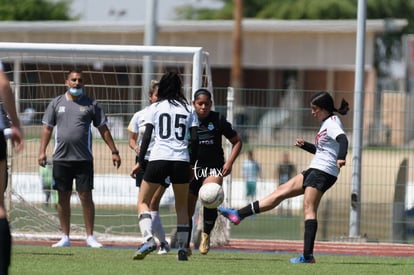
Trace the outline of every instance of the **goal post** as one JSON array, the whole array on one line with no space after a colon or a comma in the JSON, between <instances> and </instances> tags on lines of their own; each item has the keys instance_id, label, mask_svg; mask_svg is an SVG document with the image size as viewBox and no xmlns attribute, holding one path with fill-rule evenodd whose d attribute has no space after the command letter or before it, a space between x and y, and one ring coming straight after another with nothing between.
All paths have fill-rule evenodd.
<instances>
[{"instance_id":1,"label":"goal post","mask_svg":"<svg viewBox=\"0 0 414 275\"><path fill-rule=\"evenodd\" d=\"M184 89L187 99L191 102L194 91L202 87L214 91L208 55L201 47L116 45L45 43L24 43L0 42L0 57L6 73L11 80L18 110L26 136L25 149L21 154L10 154L10 175L8 199L11 204L8 209L14 235L47 238L55 237L60 234L57 222L57 212L51 202L46 202L41 182L37 160L43 113L51 99L63 93L66 89L64 85L67 71L75 66L82 70L87 94L94 98L101 104L109 118L109 127L121 154L123 164L118 170L114 168L106 144L99 138L93 140L95 182L93 194L96 209L95 228L96 234L102 241L132 237L136 240L140 235L137 226L136 200L138 191L134 180L129 177L129 171L135 160L135 153L128 148L128 136L127 125L133 114L148 104L147 99L149 83L144 83L145 79L160 79L165 72L175 70L182 76ZM167 233L176 226L175 212L171 206L174 200L171 188L169 188L161 201L163 223ZM79 200L76 195L71 198L72 211L71 228L71 236L79 234L80 239L84 237L83 218ZM152 64L151 76L144 76L149 56ZM52 155L53 143L48 146L48 158Z\"/></svg>"}]
</instances>

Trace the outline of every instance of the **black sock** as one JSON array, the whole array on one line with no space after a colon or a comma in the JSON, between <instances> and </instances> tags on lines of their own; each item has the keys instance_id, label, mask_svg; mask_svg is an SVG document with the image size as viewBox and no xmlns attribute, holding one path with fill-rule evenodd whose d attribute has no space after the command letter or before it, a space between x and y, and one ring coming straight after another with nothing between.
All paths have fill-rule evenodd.
<instances>
[{"instance_id":1,"label":"black sock","mask_svg":"<svg viewBox=\"0 0 414 275\"><path fill-rule=\"evenodd\" d=\"M11 256L11 235L9 226L8 221L6 218L0 218L0 274L8 274L8 269L10 264Z\"/></svg>"},{"instance_id":2,"label":"black sock","mask_svg":"<svg viewBox=\"0 0 414 275\"><path fill-rule=\"evenodd\" d=\"M238 213L239 215L242 219L252 215L260 213L259 205L259 201L254 201L256 202L251 203L248 205L238 210Z\"/></svg>"},{"instance_id":3,"label":"black sock","mask_svg":"<svg viewBox=\"0 0 414 275\"><path fill-rule=\"evenodd\" d=\"M304 250L303 255L305 259L310 259L313 255L314 243L315 241L318 224L316 219L312 219L310 220L305 220L304 224L305 228L304 235Z\"/></svg>"},{"instance_id":4,"label":"black sock","mask_svg":"<svg viewBox=\"0 0 414 275\"><path fill-rule=\"evenodd\" d=\"M205 207L203 209L203 232L207 234L210 234L214 227L218 214L216 209L209 209Z\"/></svg>"}]
</instances>

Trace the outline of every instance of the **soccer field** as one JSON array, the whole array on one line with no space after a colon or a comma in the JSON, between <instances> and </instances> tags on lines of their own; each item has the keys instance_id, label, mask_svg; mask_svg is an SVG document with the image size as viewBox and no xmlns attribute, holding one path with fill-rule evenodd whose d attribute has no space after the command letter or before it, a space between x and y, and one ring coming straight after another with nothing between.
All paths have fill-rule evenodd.
<instances>
[{"instance_id":1,"label":"soccer field","mask_svg":"<svg viewBox=\"0 0 414 275\"><path fill-rule=\"evenodd\" d=\"M51 274L100 274L222 274L362 274L414 274L414 263L411 257L385 257L330 255L316 255L316 264L312 265L308 264L293 265L289 263L289 259L298 254L268 252L258 252L234 250L213 250L207 255L200 255L196 250L187 262L177 262L175 249L166 255L149 254L144 260L137 261L131 260L135 248L110 248L94 249L83 247L53 248L45 246L21 245L14 245L12 253L12 265L10 269L10 274L40 274L44 275Z\"/></svg>"}]
</instances>

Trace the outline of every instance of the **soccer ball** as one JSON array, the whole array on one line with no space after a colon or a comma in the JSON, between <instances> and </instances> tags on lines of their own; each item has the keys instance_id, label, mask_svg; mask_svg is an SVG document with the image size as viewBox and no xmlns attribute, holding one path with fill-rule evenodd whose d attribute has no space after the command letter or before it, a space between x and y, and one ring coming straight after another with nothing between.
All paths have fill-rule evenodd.
<instances>
[{"instance_id":1,"label":"soccer ball","mask_svg":"<svg viewBox=\"0 0 414 275\"><path fill-rule=\"evenodd\" d=\"M204 207L208 208L213 209L217 208L224 200L224 192L222 186L216 183L211 182L213 183L204 183L200 189L199 192L199 196L200 200Z\"/></svg>"}]
</instances>

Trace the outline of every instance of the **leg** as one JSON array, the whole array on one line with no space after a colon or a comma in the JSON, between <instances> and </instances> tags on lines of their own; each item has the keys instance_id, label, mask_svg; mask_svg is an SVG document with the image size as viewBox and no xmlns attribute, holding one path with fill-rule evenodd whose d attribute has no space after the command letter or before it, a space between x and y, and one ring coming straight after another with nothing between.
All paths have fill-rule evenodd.
<instances>
[{"instance_id":1,"label":"leg","mask_svg":"<svg viewBox=\"0 0 414 275\"><path fill-rule=\"evenodd\" d=\"M200 253L205 255L209 252L210 246L210 234L214 227L218 215L216 209L209 209L204 207L203 210L203 231L201 235L201 240L199 248ZM223 178L222 177L212 176L208 176L204 181L204 183L210 182L214 182L220 185L222 185Z\"/></svg>"},{"instance_id":2,"label":"leg","mask_svg":"<svg viewBox=\"0 0 414 275\"><path fill-rule=\"evenodd\" d=\"M92 191L88 191L86 192L82 191L78 191L78 195L80 199L82 207L83 213L86 232L87 236L89 236L93 235L94 225L95 212L95 208L94 203L92 197Z\"/></svg>"},{"instance_id":3,"label":"leg","mask_svg":"<svg viewBox=\"0 0 414 275\"><path fill-rule=\"evenodd\" d=\"M189 234L190 234L189 230L189 226L188 221L189 223L188 208L188 197L189 183L178 183L173 185L173 189L175 198L175 206L177 218L177 234L178 250L179 248L178 255L178 260L187 260L187 255L188 255L186 250L188 245L187 243Z\"/></svg>"},{"instance_id":4,"label":"leg","mask_svg":"<svg viewBox=\"0 0 414 275\"><path fill-rule=\"evenodd\" d=\"M58 204L57 206L58 212L61 228L63 235L68 236L69 236L70 230L70 218L71 214L70 203L70 199L72 192L73 191L58 191Z\"/></svg>"},{"instance_id":5,"label":"leg","mask_svg":"<svg viewBox=\"0 0 414 275\"><path fill-rule=\"evenodd\" d=\"M69 237L70 231L70 218L71 214L70 203L70 199L72 192L70 191L58 191L58 199L57 208L60 222L61 228L63 235L60 241L52 245L52 247L61 247L70 246L70 241Z\"/></svg>"},{"instance_id":6,"label":"leg","mask_svg":"<svg viewBox=\"0 0 414 275\"><path fill-rule=\"evenodd\" d=\"M279 186L270 194L261 200L259 201L259 205L260 213L268 211L274 208L280 204L283 200L294 197L304 194L304 191L302 187L303 181L304 178L302 174L298 174L287 182Z\"/></svg>"},{"instance_id":7,"label":"leg","mask_svg":"<svg viewBox=\"0 0 414 275\"><path fill-rule=\"evenodd\" d=\"M163 195L165 193L166 187L160 185L157 189L151 201L150 206L152 221L153 234L160 242L160 248L158 252L158 254L164 254L168 253L170 249L167 241L166 240L165 231L160 217L159 208L160 202Z\"/></svg>"},{"instance_id":8,"label":"leg","mask_svg":"<svg viewBox=\"0 0 414 275\"><path fill-rule=\"evenodd\" d=\"M86 242L87 246L94 248L101 248L103 245L96 240L93 235L94 227L95 211L95 207L92 196L92 191L78 191L78 195L80 199L82 207L83 213L86 232L87 238L86 237Z\"/></svg>"},{"instance_id":9,"label":"leg","mask_svg":"<svg viewBox=\"0 0 414 275\"><path fill-rule=\"evenodd\" d=\"M189 220L188 222L189 228L189 232L187 242L187 249L191 248L190 247L191 239L193 231L193 217L195 212L197 201L197 196L189 192L188 197L188 216Z\"/></svg>"},{"instance_id":10,"label":"leg","mask_svg":"<svg viewBox=\"0 0 414 275\"><path fill-rule=\"evenodd\" d=\"M242 208L238 210L231 209L220 207L218 209L219 212L228 219L234 224L239 224L241 220L249 216L260 213L268 211L274 208L280 204L283 200L294 197L300 195L304 194L304 189L302 188L303 180L304 178L302 174L298 174L287 182L283 184L278 186L273 192L261 200L253 202Z\"/></svg>"},{"instance_id":11,"label":"leg","mask_svg":"<svg viewBox=\"0 0 414 275\"><path fill-rule=\"evenodd\" d=\"M135 260L140 260L145 258L145 256L156 249L156 245L153 239L152 226L152 220L150 210L150 204L153 197L159 185L154 183L148 182L142 179L140 190L138 194L138 199L137 206L139 218L139 225L141 233L143 236L144 241L140 247L136 251L133 258Z\"/></svg>"},{"instance_id":12,"label":"leg","mask_svg":"<svg viewBox=\"0 0 414 275\"><path fill-rule=\"evenodd\" d=\"M141 184L140 190L138 196L137 208L139 215L139 221L141 232L143 235L145 241L147 241L153 237L152 232L152 219L150 213L150 207L151 201L156 191L159 186L159 184L152 183L147 181L143 180Z\"/></svg>"},{"instance_id":13,"label":"leg","mask_svg":"<svg viewBox=\"0 0 414 275\"><path fill-rule=\"evenodd\" d=\"M305 222L304 243L304 251L303 255L305 259L309 259L313 258L313 252L317 229L317 210L321 199L323 195L323 193L315 188L311 187L307 187L305 190L304 199L304 218Z\"/></svg>"},{"instance_id":14,"label":"leg","mask_svg":"<svg viewBox=\"0 0 414 275\"><path fill-rule=\"evenodd\" d=\"M10 264L11 258L11 236L9 224L7 218L6 211L4 203L4 193L6 188L7 176L6 165L7 165L5 160L1 160L0 163L0 223L0 274L8 274L8 269Z\"/></svg>"}]
</instances>

